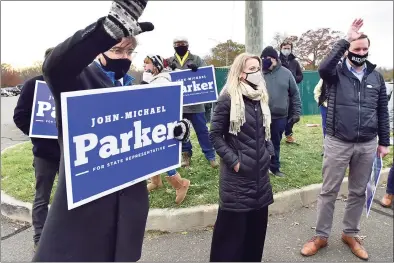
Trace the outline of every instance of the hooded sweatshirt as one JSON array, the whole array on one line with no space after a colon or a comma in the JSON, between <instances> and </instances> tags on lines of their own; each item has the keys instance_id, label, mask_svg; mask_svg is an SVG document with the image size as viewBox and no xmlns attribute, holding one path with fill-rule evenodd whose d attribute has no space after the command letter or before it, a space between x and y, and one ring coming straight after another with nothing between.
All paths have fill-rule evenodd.
<instances>
[{"instance_id":1,"label":"hooded sweatshirt","mask_svg":"<svg viewBox=\"0 0 394 263\"><path fill-rule=\"evenodd\" d=\"M271 113L271 118L273 119L288 118L286 117L300 116L301 112L301 102L298 88L295 80L292 73L287 69L281 65L279 60L278 63L271 71L267 71L263 70L264 76L265 81L269 96L269 105ZM289 108L289 101L291 106L290 112L291 116L288 116Z\"/></svg>"}]
</instances>

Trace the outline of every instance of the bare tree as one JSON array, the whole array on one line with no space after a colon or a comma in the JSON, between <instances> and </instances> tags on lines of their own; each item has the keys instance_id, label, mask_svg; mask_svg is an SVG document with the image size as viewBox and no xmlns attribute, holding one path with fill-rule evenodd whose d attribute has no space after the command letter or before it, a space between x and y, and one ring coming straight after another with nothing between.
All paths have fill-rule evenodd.
<instances>
[{"instance_id":1,"label":"bare tree","mask_svg":"<svg viewBox=\"0 0 394 263\"><path fill-rule=\"evenodd\" d=\"M301 61L304 65L306 69L316 70L321 62L328 54L331 50L333 46L343 35L343 33L339 31L335 31L328 28L320 28L316 30L309 30L302 34L297 43L297 56Z\"/></svg>"}]
</instances>

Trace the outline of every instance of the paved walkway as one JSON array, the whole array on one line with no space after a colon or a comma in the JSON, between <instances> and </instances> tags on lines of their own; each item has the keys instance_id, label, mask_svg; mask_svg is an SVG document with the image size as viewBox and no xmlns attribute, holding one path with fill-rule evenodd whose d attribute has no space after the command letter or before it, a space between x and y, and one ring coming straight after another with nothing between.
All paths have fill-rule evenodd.
<instances>
[{"instance_id":1,"label":"paved walkway","mask_svg":"<svg viewBox=\"0 0 394 263\"><path fill-rule=\"evenodd\" d=\"M272 261L281 262L288 261L351 262L359 261L340 240L341 228L341 223L346 202L338 200L336 204L336 210L334 219L335 223L332 235L329 241L329 246L313 257L307 258L302 257L299 253L301 247L314 233L313 227L315 226L316 212L315 205L280 215L270 216L263 261ZM141 261L208 261L209 255L212 229L201 231L168 234L146 233ZM361 235L365 236L365 246L369 253L371 262L393 262L393 210L381 208L378 204L374 204L370 216L367 220L364 213L361 224ZM2 216L1 221L1 261L31 261L33 254L32 229L29 225L13 222ZM1 148L29 139L22 135L12 122L12 112L16 98L1 98L2 130ZM384 188L379 188L374 199L379 200L384 193Z\"/></svg>"}]
</instances>

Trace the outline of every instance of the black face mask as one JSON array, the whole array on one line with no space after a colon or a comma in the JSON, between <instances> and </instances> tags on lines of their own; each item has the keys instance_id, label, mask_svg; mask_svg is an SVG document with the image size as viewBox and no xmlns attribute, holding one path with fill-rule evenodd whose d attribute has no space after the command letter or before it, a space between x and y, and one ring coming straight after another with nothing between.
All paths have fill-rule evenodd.
<instances>
[{"instance_id":1,"label":"black face mask","mask_svg":"<svg viewBox=\"0 0 394 263\"><path fill-rule=\"evenodd\" d=\"M354 53L350 51L348 51L348 55L347 56L350 61L356 66L361 66L366 62L368 55L368 53L362 56Z\"/></svg>"},{"instance_id":2,"label":"black face mask","mask_svg":"<svg viewBox=\"0 0 394 263\"><path fill-rule=\"evenodd\" d=\"M179 46L174 48L177 54L182 57L186 54L188 50L188 46Z\"/></svg>"},{"instance_id":3,"label":"black face mask","mask_svg":"<svg viewBox=\"0 0 394 263\"><path fill-rule=\"evenodd\" d=\"M106 65L104 66L100 60L100 63L101 65L104 70L114 72L115 74L115 79L117 79L117 80L125 76L128 71L130 68L131 64L131 60L123 58L121 59L112 59L107 56L103 53L102 54L106 61Z\"/></svg>"}]
</instances>

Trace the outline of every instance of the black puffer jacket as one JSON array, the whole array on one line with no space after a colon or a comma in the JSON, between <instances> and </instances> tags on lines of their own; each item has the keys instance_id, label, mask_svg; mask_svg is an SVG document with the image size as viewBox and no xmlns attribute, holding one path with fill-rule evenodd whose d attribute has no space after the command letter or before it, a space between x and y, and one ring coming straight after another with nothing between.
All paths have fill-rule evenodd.
<instances>
[{"instance_id":1,"label":"black puffer jacket","mask_svg":"<svg viewBox=\"0 0 394 263\"><path fill-rule=\"evenodd\" d=\"M386 89L384 80L381 74L375 70L376 66L367 61L365 74L361 82L353 73L349 71L346 61L341 64L338 64L343 55L350 45L346 40L339 40L330 53L321 64L319 70L320 77L326 81L330 90L329 93L327 117L327 134L348 142L367 142L379 136L379 145L386 146L390 146L390 137L388 105Z\"/></svg>"},{"instance_id":2,"label":"black puffer jacket","mask_svg":"<svg viewBox=\"0 0 394 263\"><path fill-rule=\"evenodd\" d=\"M295 79L297 84L299 84L303 79L303 74L299 63L296 59L296 57L292 54L291 54L287 57L286 58L281 52L279 57L282 64L282 66L283 66L290 70L293 75Z\"/></svg>"},{"instance_id":3,"label":"black puffer jacket","mask_svg":"<svg viewBox=\"0 0 394 263\"><path fill-rule=\"evenodd\" d=\"M221 209L239 212L244 212L264 207L273 203L273 195L268 172L270 161L270 153L273 154L271 144L267 144L265 138L265 128L263 125L263 118L260 103L244 97L246 121L237 136L229 133L231 100L228 94L224 92L218 99L211 122L210 139L216 151L221 158L219 189L220 200L220 204ZM233 170L234 166L240 161L240 168L238 173Z\"/></svg>"}]
</instances>

